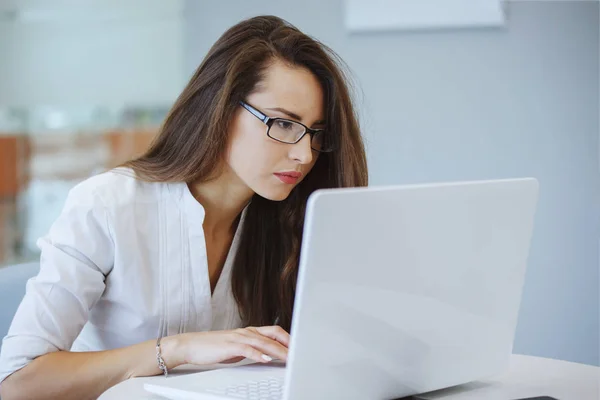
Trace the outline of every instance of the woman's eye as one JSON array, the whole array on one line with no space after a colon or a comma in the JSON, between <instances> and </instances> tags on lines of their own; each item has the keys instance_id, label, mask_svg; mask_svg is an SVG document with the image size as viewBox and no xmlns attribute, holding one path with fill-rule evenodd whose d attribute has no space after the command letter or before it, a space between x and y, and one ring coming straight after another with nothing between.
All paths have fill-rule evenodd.
<instances>
[{"instance_id":1,"label":"woman's eye","mask_svg":"<svg viewBox=\"0 0 600 400\"><path fill-rule=\"evenodd\" d=\"M290 130L293 128L294 124L288 121L282 120L278 120L277 123L279 128L286 130Z\"/></svg>"}]
</instances>

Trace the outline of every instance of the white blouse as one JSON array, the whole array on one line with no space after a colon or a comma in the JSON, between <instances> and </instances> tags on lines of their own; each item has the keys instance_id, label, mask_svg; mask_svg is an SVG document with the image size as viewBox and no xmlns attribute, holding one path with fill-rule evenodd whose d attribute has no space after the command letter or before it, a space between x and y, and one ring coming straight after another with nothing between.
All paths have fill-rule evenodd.
<instances>
[{"instance_id":1,"label":"white blouse","mask_svg":"<svg viewBox=\"0 0 600 400\"><path fill-rule=\"evenodd\" d=\"M47 235L38 241L41 252L41 268L39 274L28 282L26 293L3 343L0 358L0 383L10 374L20 369L39 356L58 350L95 351L118 348L157 338L185 332L240 328L241 320L231 289L230 278L232 263L243 222L244 211L221 275L211 296L206 247L203 228L204 209L192 195L186 183L147 183L135 179L132 171L120 169L104 173L84 181L71 190L63 210Z\"/></svg>"}]
</instances>

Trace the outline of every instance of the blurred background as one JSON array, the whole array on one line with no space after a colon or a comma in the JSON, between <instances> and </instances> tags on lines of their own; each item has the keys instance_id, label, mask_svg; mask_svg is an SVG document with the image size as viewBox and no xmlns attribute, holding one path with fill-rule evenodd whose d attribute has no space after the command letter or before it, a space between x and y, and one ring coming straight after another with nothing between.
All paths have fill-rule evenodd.
<instances>
[{"instance_id":1,"label":"blurred background","mask_svg":"<svg viewBox=\"0 0 600 400\"><path fill-rule=\"evenodd\" d=\"M371 184L376 185L533 176L540 181L541 191L514 352L600 365L600 283L599 2L593 1L408 0L221 0L214 2L195 0L0 0L0 266L38 259L37 239L45 234L60 211L70 187L145 150L177 96L214 41L229 27L242 19L259 14L278 14L334 49L347 62L355 82L355 94L367 145Z\"/></svg>"},{"instance_id":2,"label":"blurred background","mask_svg":"<svg viewBox=\"0 0 600 400\"><path fill-rule=\"evenodd\" d=\"M38 258L36 240L46 232L60 211L70 188L78 182L96 173L115 166L143 151L152 139L165 115L183 86L186 75L183 65L183 1L86 1L0 0L0 265Z\"/></svg>"}]
</instances>

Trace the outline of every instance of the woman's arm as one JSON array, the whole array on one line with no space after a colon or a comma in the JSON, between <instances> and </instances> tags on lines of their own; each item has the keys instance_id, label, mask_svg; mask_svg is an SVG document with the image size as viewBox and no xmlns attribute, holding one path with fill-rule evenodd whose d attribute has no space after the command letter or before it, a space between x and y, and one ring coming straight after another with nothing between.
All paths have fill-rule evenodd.
<instances>
[{"instance_id":1,"label":"woman's arm","mask_svg":"<svg viewBox=\"0 0 600 400\"><path fill-rule=\"evenodd\" d=\"M4 400L37 399L95 399L112 386L132 377L150 376L162 373L158 367L155 350L156 341L149 341L115 350L79 353L62 351L43 355L8 377L0 386L0 397ZM187 363L202 365L224 362L246 358L265 363L273 359L287 360L287 349L289 345L289 334L279 327L271 326L211 332L189 333L163 338L161 342L161 355L168 369Z\"/></svg>"},{"instance_id":2,"label":"woman's arm","mask_svg":"<svg viewBox=\"0 0 600 400\"><path fill-rule=\"evenodd\" d=\"M110 232L107 209L96 189L98 182L96 177L77 185L71 190L61 213L46 236L37 242L41 250L40 270L37 276L28 281L26 293L14 317L7 335L3 340L0 356L0 388L3 400L22 393L31 393L37 390L48 397L59 388L68 389L71 384L70 377L79 374L74 368L90 369L105 355L94 354L86 356L67 352L89 319L90 311L105 290L105 280L114 265L114 245ZM113 380L112 376L106 374L106 380ZM108 361L118 361L111 356ZM30 379L19 379L23 375ZM11 379L4 379L11 374Z\"/></svg>"},{"instance_id":3,"label":"woman's arm","mask_svg":"<svg viewBox=\"0 0 600 400\"><path fill-rule=\"evenodd\" d=\"M21 369L8 377L0 384L0 397L4 400L35 399L95 399L109 388L131 377L135 372L139 376L149 376L161 373L155 355L155 341L149 341L119 349L95 352L74 352L60 351L46 354L37 358ZM175 367L174 352L176 346L177 336L165 338L161 341L161 350L163 358L169 368Z\"/></svg>"}]
</instances>

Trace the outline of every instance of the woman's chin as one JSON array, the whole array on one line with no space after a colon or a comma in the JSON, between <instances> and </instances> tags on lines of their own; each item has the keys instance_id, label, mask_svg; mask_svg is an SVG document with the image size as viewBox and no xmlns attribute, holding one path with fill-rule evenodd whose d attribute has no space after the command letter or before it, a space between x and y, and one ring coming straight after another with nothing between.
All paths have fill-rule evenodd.
<instances>
[{"instance_id":1,"label":"woman's chin","mask_svg":"<svg viewBox=\"0 0 600 400\"><path fill-rule=\"evenodd\" d=\"M272 190L256 191L257 194L266 199L272 201L281 201L285 200L289 197L291 190L280 189L278 190Z\"/></svg>"}]
</instances>

